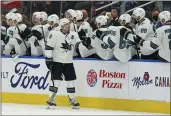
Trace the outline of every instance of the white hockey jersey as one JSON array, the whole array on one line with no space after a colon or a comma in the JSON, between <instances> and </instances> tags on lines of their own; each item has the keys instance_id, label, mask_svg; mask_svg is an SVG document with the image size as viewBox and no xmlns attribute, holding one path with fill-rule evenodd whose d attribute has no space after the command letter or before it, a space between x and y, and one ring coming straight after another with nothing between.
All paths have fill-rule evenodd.
<instances>
[{"instance_id":1,"label":"white hockey jersey","mask_svg":"<svg viewBox=\"0 0 171 116\"><path fill-rule=\"evenodd\" d=\"M141 37L142 39L147 40L151 40L153 37L155 33L153 27L153 25L148 18L144 18L146 19L140 24L136 24L135 27L135 34Z\"/></svg>"},{"instance_id":2,"label":"white hockey jersey","mask_svg":"<svg viewBox=\"0 0 171 116\"><path fill-rule=\"evenodd\" d=\"M115 44L114 47L113 54L116 59L122 62L126 62L130 60L136 53L136 43L135 45L133 35L134 34L130 33L126 36L127 33L124 34L126 35L120 35L120 30L124 27L122 26L110 26L109 28L108 26L108 31L110 32L107 32L111 34L107 36L105 37L104 37L103 41L109 46L114 43Z\"/></svg>"},{"instance_id":3,"label":"white hockey jersey","mask_svg":"<svg viewBox=\"0 0 171 116\"><path fill-rule=\"evenodd\" d=\"M108 60L114 57L113 54L113 48L109 48L111 47L108 45L103 41L96 36L96 32L97 30L94 31L91 41L92 39L92 43L91 44L94 49L95 47L96 53L100 58L101 58L105 60ZM99 30L104 32L105 30L106 32L109 31L108 28L100 28ZM111 34L106 34L108 35L104 36L104 38L108 38L110 35Z\"/></svg>"},{"instance_id":4,"label":"white hockey jersey","mask_svg":"<svg viewBox=\"0 0 171 116\"><path fill-rule=\"evenodd\" d=\"M7 29L7 34L10 38L8 43L6 44L4 52L5 55L10 55L11 50L14 48L15 48L16 55L17 54L21 55L19 56L26 55L27 45L28 45L27 42L23 42L23 39L20 37L19 32L20 31L24 31L26 27L26 25L24 24L20 24L17 26L12 26Z\"/></svg>"},{"instance_id":5,"label":"white hockey jersey","mask_svg":"<svg viewBox=\"0 0 171 116\"><path fill-rule=\"evenodd\" d=\"M52 53L53 59L54 62L67 63L72 63L73 61L73 56L75 48L75 44L77 43L78 38L79 38L77 33L72 31L69 31L71 32L67 35L64 35L61 31L57 31L53 30L51 32L50 30L49 36L48 36L46 45L52 47L53 49Z\"/></svg>"},{"instance_id":6,"label":"white hockey jersey","mask_svg":"<svg viewBox=\"0 0 171 116\"><path fill-rule=\"evenodd\" d=\"M38 42L43 50L43 55L45 51L45 43L47 39L49 33L47 27L49 26L47 25L37 25L33 27L32 30L36 30L40 32L43 36L43 39L42 40L38 40Z\"/></svg>"},{"instance_id":7,"label":"white hockey jersey","mask_svg":"<svg viewBox=\"0 0 171 116\"><path fill-rule=\"evenodd\" d=\"M89 23L88 22L84 22L79 26L78 31L78 32L81 31L82 28L85 32L86 34L86 37L92 37L93 31Z\"/></svg>"},{"instance_id":8,"label":"white hockey jersey","mask_svg":"<svg viewBox=\"0 0 171 116\"><path fill-rule=\"evenodd\" d=\"M136 24L135 29L135 34L141 37L142 39L147 40L152 40L155 34L154 30L153 25L148 18L144 18L146 19L140 24ZM155 52L157 50L153 51L155 50L149 51L151 50L147 51L145 49L147 48L145 48L141 46L140 45L140 50L143 55L149 55Z\"/></svg>"},{"instance_id":9,"label":"white hockey jersey","mask_svg":"<svg viewBox=\"0 0 171 116\"><path fill-rule=\"evenodd\" d=\"M16 32L16 27L15 26L11 26L9 27L8 27L7 31L7 35L11 38L15 37L14 36L15 30Z\"/></svg>"},{"instance_id":10,"label":"white hockey jersey","mask_svg":"<svg viewBox=\"0 0 171 116\"><path fill-rule=\"evenodd\" d=\"M7 35L11 38L16 38L22 40L19 34L19 31L24 31L27 26L24 24L20 24L17 26L12 26L7 29Z\"/></svg>"},{"instance_id":11,"label":"white hockey jersey","mask_svg":"<svg viewBox=\"0 0 171 116\"><path fill-rule=\"evenodd\" d=\"M28 40L29 45L31 49L31 55L34 56L38 56L43 55L44 50L40 44L40 43L35 36L31 36ZM41 27L43 26L39 25L36 25L34 26L33 26L31 30L35 30L39 29L39 32L43 33L42 32ZM42 46L45 48L45 45ZM44 42L44 39L43 40Z\"/></svg>"},{"instance_id":12,"label":"white hockey jersey","mask_svg":"<svg viewBox=\"0 0 171 116\"><path fill-rule=\"evenodd\" d=\"M169 62L171 62L171 57L170 59L171 53L171 29L170 25L165 25L161 27L156 30L156 33L154 38L150 41L144 41L143 43L143 47L146 48L147 51L152 50L153 50L155 49L153 48L158 46L159 50L159 53L158 53L160 57L168 61Z\"/></svg>"},{"instance_id":13,"label":"white hockey jersey","mask_svg":"<svg viewBox=\"0 0 171 116\"><path fill-rule=\"evenodd\" d=\"M81 57L87 57L95 53L95 49L94 48L90 49L90 50L85 47L81 42L78 47ZM84 22L79 26L78 31L78 32L82 30L84 30L86 34L86 37L90 37L91 38L93 34L93 31L89 23L88 22Z\"/></svg>"}]
</instances>

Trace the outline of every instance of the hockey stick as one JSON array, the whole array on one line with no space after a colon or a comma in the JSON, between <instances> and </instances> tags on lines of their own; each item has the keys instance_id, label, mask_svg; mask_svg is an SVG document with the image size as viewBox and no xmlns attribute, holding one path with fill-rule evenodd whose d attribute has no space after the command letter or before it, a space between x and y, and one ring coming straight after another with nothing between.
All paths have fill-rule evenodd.
<instances>
[{"instance_id":1,"label":"hockey stick","mask_svg":"<svg viewBox=\"0 0 171 116\"><path fill-rule=\"evenodd\" d=\"M9 13L13 13L17 11L17 10L18 9L14 8L7 13L8 14Z\"/></svg>"},{"instance_id":2,"label":"hockey stick","mask_svg":"<svg viewBox=\"0 0 171 116\"><path fill-rule=\"evenodd\" d=\"M28 48L24 40L23 41L23 42L28 52ZM20 34L20 32L21 32L18 26L16 26ZM23 38L22 37L22 39L23 39ZM27 55L28 55L28 54L27 53Z\"/></svg>"}]
</instances>

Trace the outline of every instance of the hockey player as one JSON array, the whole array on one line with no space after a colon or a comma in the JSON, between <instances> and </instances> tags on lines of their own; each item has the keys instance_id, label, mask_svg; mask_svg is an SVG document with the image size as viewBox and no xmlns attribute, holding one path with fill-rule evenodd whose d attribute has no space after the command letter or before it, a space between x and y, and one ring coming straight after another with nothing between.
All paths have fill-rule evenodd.
<instances>
[{"instance_id":1,"label":"hockey player","mask_svg":"<svg viewBox=\"0 0 171 116\"><path fill-rule=\"evenodd\" d=\"M53 14L48 17L49 30L48 28L49 31L52 30L60 31L60 27L58 26L59 24L59 17L55 14Z\"/></svg>"},{"instance_id":2,"label":"hockey player","mask_svg":"<svg viewBox=\"0 0 171 116\"><path fill-rule=\"evenodd\" d=\"M7 35L12 38L14 33L13 31L15 30L15 25L12 19L15 15L15 13L10 13L6 14L5 18L6 16L7 25L9 26L7 30Z\"/></svg>"},{"instance_id":3,"label":"hockey player","mask_svg":"<svg viewBox=\"0 0 171 116\"><path fill-rule=\"evenodd\" d=\"M7 29L7 34L11 36L8 37L10 37L9 41L5 47L4 53L6 54L4 55L19 55L21 56L26 55L27 48L27 44L26 43L22 38L20 35L21 35L20 33L24 31L26 29L26 25L24 24L22 24L22 15L18 13L14 14L16 15L13 15L11 23L13 25ZM12 49L15 49L15 52L11 54L10 54Z\"/></svg>"},{"instance_id":4,"label":"hockey player","mask_svg":"<svg viewBox=\"0 0 171 116\"><path fill-rule=\"evenodd\" d=\"M136 41L138 43L145 48L146 48L147 51L151 50L155 50L159 48L159 52L158 55L160 60L163 61L171 62L171 57L170 59L171 53L171 27L169 23L170 18L171 20L170 12L168 11L164 11L159 14L159 20L163 26L157 29L156 32L156 33L153 39L151 40L145 40L142 38L137 38Z\"/></svg>"},{"instance_id":5,"label":"hockey player","mask_svg":"<svg viewBox=\"0 0 171 116\"><path fill-rule=\"evenodd\" d=\"M47 20L46 14L45 16L45 13L40 12L36 14L36 21L37 25L35 25L32 29L32 35L36 37L34 43L35 44L36 42L36 46L40 46L43 52L43 54L44 56L45 48L46 39L49 33L48 27L47 25L49 25L48 23L45 27L45 25L43 25L41 24Z\"/></svg>"},{"instance_id":6,"label":"hockey player","mask_svg":"<svg viewBox=\"0 0 171 116\"><path fill-rule=\"evenodd\" d=\"M34 30L40 29L39 30L41 31L41 29L39 28L43 27L39 24L38 19L39 18L37 18L40 13L41 12L35 12L34 14L33 12L32 21L34 24L34 25L31 30L32 31L31 35L28 36L28 40L29 46L31 50L31 56L42 56L43 54L43 50L41 46L38 41L39 38L42 39L42 36L40 32L40 35L36 35Z\"/></svg>"},{"instance_id":7,"label":"hockey player","mask_svg":"<svg viewBox=\"0 0 171 116\"><path fill-rule=\"evenodd\" d=\"M35 17L41 13L39 12L34 12L32 16L32 23L35 25L39 24L38 23L38 19Z\"/></svg>"},{"instance_id":8,"label":"hockey player","mask_svg":"<svg viewBox=\"0 0 171 116\"><path fill-rule=\"evenodd\" d=\"M77 43L76 50L77 54L80 54L81 57L88 57L94 54L95 53L95 49L92 49L94 48L90 45L89 41L90 43L90 38L91 38L93 33L92 28L91 28L89 23L85 21L84 21L83 17L83 13L79 10L77 10L76 12L75 10L76 16L76 20L77 28L79 36L82 41L82 42Z\"/></svg>"},{"instance_id":9,"label":"hockey player","mask_svg":"<svg viewBox=\"0 0 171 116\"><path fill-rule=\"evenodd\" d=\"M91 43L92 47L96 49L97 58L104 59L104 60L108 60L114 57L112 51L113 53L113 46L114 48L113 44L112 47L111 47L104 42L103 40L104 36L103 32L107 32L108 30L107 26L106 28L107 22L107 18L105 16L101 15L102 16L98 16L96 19L96 24L98 28L99 29L95 30L91 39ZM107 35L106 34L105 39L107 36L107 39L110 35L111 34Z\"/></svg>"},{"instance_id":10,"label":"hockey player","mask_svg":"<svg viewBox=\"0 0 171 116\"><path fill-rule=\"evenodd\" d=\"M46 12L43 11L41 12L42 16L42 24L41 22L42 28L42 32L44 33L42 33L45 39L46 40L48 36L50 30L51 30L50 26L48 22L48 16ZM39 20L39 22L40 22L40 21Z\"/></svg>"},{"instance_id":11,"label":"hockey player","mask_svg":"<svg viewBox=\"0 0 171 116\"><path fill-rule=\"evenodd\" d=\"M7 29L8 27L7 27L1 26L1 53L4 54L6 54L4 53L5 45L8 44L10 38L10 34L11 36L13 32L11 30L10 32L12 33L8 34L7 33ZM12 17L16 14L14 13L9 13L5 15L6 22L7 26L11 27L9 26L12 26ZM10 54L12 47L11 45L8 50L10 52L6 53L7 54L5 55L10 55Z\"/></svg>"},{"instance_id":12,"label":"hockey player","mask_svg":"<svg viewBox=\"0 0 171 116\"><path fill-rule=\"evenodd\" d=\"M50 106L56 106L55 99L55 97L57 93L62 79L61 80L62 73L65 77L65 79L67 87L67 92L69 96L70 103L73 109L74 108L79 108L80 104L75 100L75 85L76 77L75 70L73 64L73 60L74 48L76 43L78 39L78 34L75 32L70 31L70 22L68 19L64 18L59 21L59 25L61 29L60 31L53 30L50 32L48 37L47 40L45 53L46 61L47 68L52 71L52 75L49 88L50 94L48 101L47 99L47 104Z\"/></svg>"},{"instance_id":13,"label":"hockey player","mask_svg":"<svg viewBox=\"0 0 171 116\"><path fill-rule=\"evenodd\" d=\"M118 41L114 47L114 49L113 53L115 58L122 62L127 62L135 56L136 52L136 43L134 41L134 37L133 32L134 34L132 27L129 25L131 21L131 16L128 14L123 14L119 17L119 21L121 25L126 27L127 28L131 30L132 31L129 31L125 29L125 31L126 32L121 32L122 31L124 30L124 28L119 29L118 27L112 27L115 28L111 30L115 31L114 30L116 31L115 38L113 39L118 40ZM120 32L121 33L119 34L117 36L117 33L119 33ZM117 32L118 30L119 32Z\"/></svg>"},{"instance_id":14,"label":"hockey player","mask_svg":"<svg viewBox=\"0 0 171 116\"><path fill-rule=\"evenodd\" d=\"M65 13L65 18L69 19L70 23L71 23L70 30L73 31L77 32L77 25L75 24L76 22L76 15L75 10L71 9L68 9Z\"/></svg>"},{"instance_id":15,"label":"hockey player","mask_svg":"<svg viewBox=\"0 0 171 116\"><path fill-rule=\"evenodd\" d=\"M145 18L146 13L144 9L142 8L136 8L133 12L132 16L134 20L135 25L136 23L135 28L135 33L137 36L138 37L143 38L145 40L151 40L153 37L155 33L154 31L155 31L153 27L154 27L148 18ZM146 49L144 48L141 46L140 45L141 57L143 59L155 59L157 58L157 54L158 54L157 50L147 51L146 52L142 49Z\"/></svg>"},{"instance_id":16,"label":"hockey player","mask_svg":"<svg viewBox=\"0 0 171 116\"><path fill-rule=\"evenodd\" d=\"M8 26L11 26L12 22L10 21L12 21L11 17L16 14L14 13L7 13L5 16L6 22ZM7 28L8 28L8 27L7 26Z\"/></svg>"}]
</instances>

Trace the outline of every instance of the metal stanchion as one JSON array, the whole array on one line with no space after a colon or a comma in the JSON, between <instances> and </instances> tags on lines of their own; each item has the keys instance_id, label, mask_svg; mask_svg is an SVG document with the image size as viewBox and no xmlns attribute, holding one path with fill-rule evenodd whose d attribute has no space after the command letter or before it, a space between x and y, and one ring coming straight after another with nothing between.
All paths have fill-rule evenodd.
<instances>
[{"instance_id":1,"label":"metal stanchion","mask_svg":"<svg viewBox=\"0 0 171 116\"><path fill-rule=\"evenodd\" d=\"M63 6L63 1L61 1L60 8L60 20L62 18L62 14Z\"/></svg>"}]
</instances>

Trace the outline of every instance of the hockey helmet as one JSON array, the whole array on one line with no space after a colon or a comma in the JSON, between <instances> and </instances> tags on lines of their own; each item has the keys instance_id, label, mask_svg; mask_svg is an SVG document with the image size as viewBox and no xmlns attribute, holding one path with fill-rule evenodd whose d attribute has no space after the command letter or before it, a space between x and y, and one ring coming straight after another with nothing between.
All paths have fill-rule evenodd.
<instances>
[{"instance_id":1,"label":"hockey helmet","mask_svg":"<svg viewBox=\"0 0 171 116\"><path fill-rule=\"evenodd\" d=\"M107 20L106 16L100 15L102 16L99 16L95 19L96 23L102 25L100 26L107 25Z\"/></svg>"},{"instance_id":2,"label":"hockey helmet","mask_svg":"<svg viewBox=\"0 0 171 116\"><path fill-rule=\"evenodd\" d=\"M50 24L51 25L58 24L59 22L59 17L55 14L53 14L48 17L48 21Z\"/></svg>"},{"instance_id":3,"label":"hockey helmet","mask_svg":"<svg viewBox=\"0 0 171 116\"><path fill-rule=\"evenodd\" d=\"M145 18L146 13L144 9L142 8L137 8L133 11L132 16L132 17L136 19L138 21L142 20L141 19Z\"/></svg>"},{"instance_id":4,"label":"hockey helmet","mask_svg":"<svg viewBox=\"0 0 171 116\"><path fill-rule=\"evenodd\" d=\"M126 24L131 23L131 16L128 14L123 14L119 17L119 21L121 25L125 25Z\"/></svg>"},{"instance_id":5,"label":"hockey helmet","mask_svg":"<svg viewBox=\"0 0 171 116\"><path fill-rule=\"evenodd\" d=\"M162 11L159 15L159 20L162 24L166 23L166 22L171 20L170 12L168 11Z\"/></svg>"}]
</instances>

